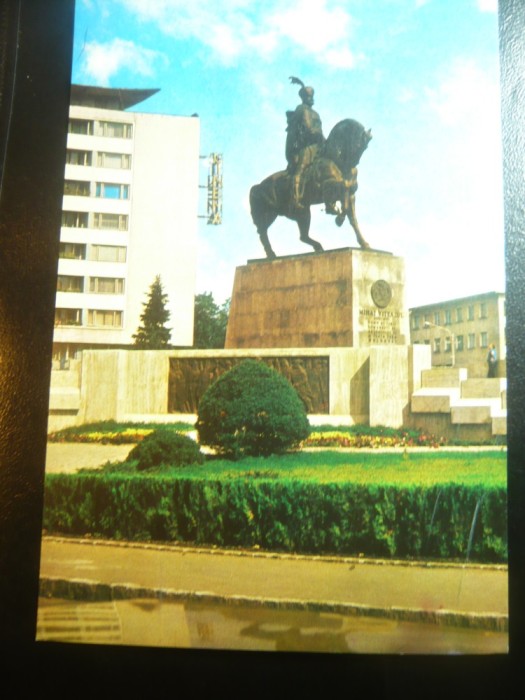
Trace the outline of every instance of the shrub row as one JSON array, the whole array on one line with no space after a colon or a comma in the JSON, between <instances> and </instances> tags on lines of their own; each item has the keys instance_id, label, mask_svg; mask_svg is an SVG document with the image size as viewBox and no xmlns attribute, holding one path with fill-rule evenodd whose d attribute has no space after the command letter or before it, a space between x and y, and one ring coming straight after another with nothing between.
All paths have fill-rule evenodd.
<instances>
[{"instance_id":1,"label":"shrub row","mask_svg":"<svg viewBox=\"0 0 525 700\"><path fill-rule=\"evenodd\" d=\"M449 484L429 488L344 484L316 484L290 480L255 479L251 480L213 480L108 474L51 474L46 477L44 529L49 533L110 538L134 541L172 541L228 547L254 547L285 552L416 559L504 562L507 557L506 532L506 493L504 488L469 487Z\"/></svg>"}]
</instances>

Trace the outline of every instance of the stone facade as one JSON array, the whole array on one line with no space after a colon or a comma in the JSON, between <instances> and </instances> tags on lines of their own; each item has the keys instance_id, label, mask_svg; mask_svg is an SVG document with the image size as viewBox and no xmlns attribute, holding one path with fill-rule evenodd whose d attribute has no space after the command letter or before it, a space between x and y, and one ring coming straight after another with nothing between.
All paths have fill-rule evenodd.
<instances>
[{"instance_id":1,"label":"stone facade","mask_svg":"<svg viewBox=\"0 0 525 700\"><path fill-rule=\"evenodd\" d=\"M379 345L405 345L409 343L409 328L404 295L404 260L386 252L346 248L327 252L289 256L272 260L252 261L236 270L226 341L226 349L243 348L369 347Z\"/></svg>"}]
</instances>

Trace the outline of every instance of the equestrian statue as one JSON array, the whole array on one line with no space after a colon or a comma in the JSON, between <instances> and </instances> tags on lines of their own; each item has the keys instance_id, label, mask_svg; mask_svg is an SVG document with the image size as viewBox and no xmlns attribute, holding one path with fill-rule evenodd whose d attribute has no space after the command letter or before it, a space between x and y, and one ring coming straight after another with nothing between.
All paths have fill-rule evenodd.
<instances>
[{"instance_id":1,"label":"equestrian statue","mask_svg":"<svg viewBox=\"0 0 525 700\"><path fill-rule=\"evenodd\" d=\"M326 214L335 216L335 222L340 227L347 217L362 248L369 248L359 229L355 213L355 195L357 188L357 166L373 135L353 119L345 119L336 124L325 140L320 117L312 107L314 102L314 90L295 77L290 77L291 83L301 85L299 92L301 103L295 110L287 112L287 128L286 149L287 169L273 174L250 189L251 215L267 257L273 260L276 256L268 239L268 230L278 216L284 216L298 223L301 241L310 245L317 251L323 251L322 245L309 236L311 217L310 206L324 203Z\"/></svg>"}]
</instances>

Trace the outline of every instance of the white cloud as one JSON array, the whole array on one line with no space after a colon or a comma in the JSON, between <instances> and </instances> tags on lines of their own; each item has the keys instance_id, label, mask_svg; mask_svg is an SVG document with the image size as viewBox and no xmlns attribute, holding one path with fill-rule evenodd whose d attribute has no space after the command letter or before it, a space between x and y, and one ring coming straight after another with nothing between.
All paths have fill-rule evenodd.
<instances>
[{"instance_id":1,"label":"white cloud","mask_svg":"<svg viewBox=\"0 0 525 700\"><path fill-rule=\"evenodd\" d=\"M147 76L154 76L154 64L160 60L167 60L163 54L137 45L133 42L117 38L105 44L94 42L86 43L85 48L84 72L99 85L108 86L112 76L122 69L130 69L140 75Z\"/></svg>"},{"instance_id":2,"label":"white cloud","mask_svg":"<svg viewBox=\"0 0 525 700\"><path fill-rule=\"evenodd\" d=\"M499 120L499 88L496 78L479 67L474 61L456 61L449 74L436 89L427 89L426 93L431 107L436 113L444 124L449 126L464 125L469 125L470 129L482 129L494 130Z\"/></svg>"},{"instance_id":3,"label":"white cloud","mask_svg":"<svg viewBox=\"0 0 525 700\"><path fill-rule=\"evenodd\" d=\"M334 68L349 69L354 68L361 59L361 56L357 56L347 47L340 47L342 48L332 49L327 51L324 59L326 64Z\"/></svg>"},{"instance_id":4,"label":"white cloud","mask_svg":"<svg viewBox=\"0 0 525 700\"><path fill-rule=\"evenodd\" d=\"M498 0L477 0L477 4L478 8L481 12L489 12L496 13L498 10Z\"/></svg>"},{"instance_id":5,"label":"white cloud","mask_svg":"<svg viewBox=\"0 0 525 700\"><path fill-rule=\"evenodd\" d=\"M411 263L410 279L416 289L439 290L439 277L446 269L447 287L451 296L467 295L488 288L502 289L504 276L501 142L499 89L496 72L485 71L473 61L457 61L439 86L426 92L430 111L427 115L429 132L436 135L435 143L427 144L426 158L429 163L435 162L435 167L428 167L428 186L436 195L435 216L419 223L414 232L409 258ZM431 255L425 249L417 256L417 230L434 243ZM432 259L432 264L421 269L417 257L422 261ZM432 124L432 113L439 122Z\"/></svg>"},{"instance_id":6,"label":"white cloud","mask_svg":"<svg viewBox=\"0 0 525 700\"><path fill-rule=\"evenodd\" d=\"M264 56L278 50L289 50L294 47L302 51L307 51L319 61L337 68L348 68L355 66L356 58L348 45L348 35L352 19L348 12L336 3L325 0L296 0L283 10L283 3L276 0L269 0L256 6L251 0L223 0L219 3L210 3L206 0L193 0L190 4L184 0L119 0L129 11L135 13L140 20L155 22L161 31L180 39L194 38L213 50L215 59L227 64L248 52L256 51Z\"/></svg>"},{"instance_id":7,"label":"white cloud","mask_svg":"<svg viewBox=\"0 0 525 700\"><path fill-rule=\"evenodd\" d=\"M323 52L338 45L347 38L350 16L339 7L332 10L327 9L325 0L298 0L291 8L281 12L275 12L270 15L270 22L278 27L281 35L289 38L295 44L316 54Z\"/></svg>"}]
</instances>

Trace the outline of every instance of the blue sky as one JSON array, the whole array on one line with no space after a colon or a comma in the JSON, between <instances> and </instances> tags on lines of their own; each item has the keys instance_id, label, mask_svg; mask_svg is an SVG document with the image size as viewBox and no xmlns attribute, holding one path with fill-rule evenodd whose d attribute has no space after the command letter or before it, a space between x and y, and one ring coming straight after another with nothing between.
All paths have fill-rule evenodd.
<instances>
[{"instance_id":1,"label":"blue sky","mask_svg":"<svg viewBox=\"0 0 525 700\"><path fill-rule=\"evenodd\" d=\"M298 105L297 86L289 84L289 76L297 76L315 88L315 107L321 116L325 136L340 119L351 117L372 129L373 139L361 160L356 208L361 231L372 247L405 258L407 303L412 306L489 291L504 291L504 256L500 128L497 0L214 0L77 0L72 80L77 83L115 87L161 88L159 93L135 108L142 111L181 115L199 114L201 122L201 154L222 153L224 164L223 225L199 224L197 292L211 291L219 303L231 295L235 267L264 255L248 210L249 187L286 166L284 154L286 111ZM311 233L326 249L357 245L353 232L347 224L340 229L321 207L313 207ZM295 223L281 218L269 230L271 242L278 255L311 251L299 241ZM202 161L201 183L207 182L206 161ZM200 213L205 214L204 197Z\"/></svg>"}]
</instances>

